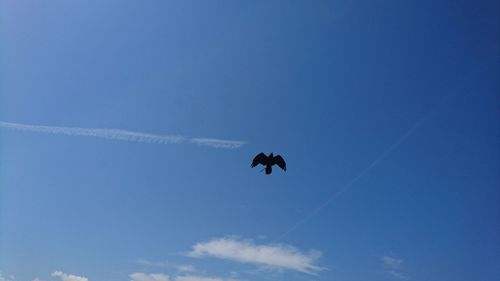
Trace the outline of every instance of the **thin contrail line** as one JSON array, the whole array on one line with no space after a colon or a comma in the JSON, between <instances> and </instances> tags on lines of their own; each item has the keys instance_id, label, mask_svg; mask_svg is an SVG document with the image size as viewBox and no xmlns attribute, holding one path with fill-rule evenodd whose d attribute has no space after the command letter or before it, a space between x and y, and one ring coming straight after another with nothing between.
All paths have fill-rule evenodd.
<instances>
[{"instance_id":1,"label":"thin contrail line","mask_svg":"<svg viewBox=\"0 0 500 281\"><path fill-rule=\"evenodd\" d=\"M245 142L239 141L228 140L224 140L209 138L192 138L189 140L191 144L192 143L205 146L208 146L216 148L220 148L231 149L237 148L245 144Z\"/></svg>"},{"instance_id":2,"label":"thin contrail line","mask_svg":"<svg viewBox=\"0 0 500 281\"><path fill-rule=\"evenodd\" d=\"M278 237L278 241L285 237L290 233L314 216L345 192L364 176L372 169L383 160L391 153L409 137L424 121L424 120L428 119L431 114L432 113L428 113L418 121L405 133L401 136L390 146L384 151L369 165L365 168L356 176L351 180L340 188L337 192L333 193L330 197L317 207L311 210L307 215L297 222L290 228Z\"/></svg>"},{"instance_id":3,"label":"thin contrail line","mask_svg":"<svg viewBox=\"0 0 500 281\"><path fill-rule=\"evenodd\" d=\"M227 140L208 138L186 138L185 136L177 135L160 135L116 129L98 128L63 127L32 125L0 121L0 128L40 133L45 133L58 135L79 136L93 137L114 140L145 143L164 144L179 144L187 141L190 143L216 148L233 149L238 148L246 143L242 141Z\"/></svg>"},{"instance_id":4,"label":"thin contrail line","mask_svg":"<svg viewBox=\"0 0 500 281\"><path fill-rule=\"evenodd\" d=\"M415 130L431 117L444 102L457 94L465 82L469 80L469 78L478 72L478 68L468 73L465 78L461 80L462 83L443 97L441 99L438 103L426 113L409 129L403 134L391 145L385 150L373 161L356 176L329 197L324 202L313 209L301 219L279 236L278 236L277 240L281 240L293 231L299 227L326 207L349 189L358 181L377 165L385 159L399 146L410 136L412 135Z\"/></svg>"}]
</instances>

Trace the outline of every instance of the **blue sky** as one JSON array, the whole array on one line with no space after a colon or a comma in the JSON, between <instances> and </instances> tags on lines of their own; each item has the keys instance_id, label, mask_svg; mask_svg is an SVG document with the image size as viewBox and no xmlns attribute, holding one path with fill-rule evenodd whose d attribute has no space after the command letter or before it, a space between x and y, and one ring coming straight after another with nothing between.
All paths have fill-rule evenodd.
<instances>
[{"instance_id":1,"label":"blue sky","mask_svg":"<svg viewBox=\"0 0 500 281\"><path fill-rule=\"evenodd\" d=\"M499 6L498 1L121 1L26 1L0 0L0 281L103 281L358 280L492 280L500 278L500 193ZM287 160L287 173L276 169L270 177L250 167L251 159L260 152L280 154Z\"/></svg>"}]
</instances>

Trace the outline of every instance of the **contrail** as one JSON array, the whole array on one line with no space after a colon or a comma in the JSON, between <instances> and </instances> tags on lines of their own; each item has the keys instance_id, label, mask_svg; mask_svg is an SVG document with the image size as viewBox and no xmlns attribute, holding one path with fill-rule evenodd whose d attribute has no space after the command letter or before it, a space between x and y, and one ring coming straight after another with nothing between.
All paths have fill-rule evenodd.
<instances>
[{"instance_id":1,"label":"contrail","mask_svg":"<svg viewBox=\"0 0 500 281\"><path fill-rule=\"evenodd\" d=\"M326 207L350 188L359 180L362 178L372 169L389 155L411 135L423 122L429 118L432 113L433 112L429 112L412 126L408 131L401 136L390 146L384 151L369 165L360 172L360 173L325 200L324 202L313 209L304 217L298 221L291 227L278 237L278 240L280 240L287 236L290 233L303 224Z\"/></svg>"},{"instance_id":2,"label":"contrail","mask_svg":"<svg viewBox=\"0 0 500 281\"><path fill-rule=\"evenodd\" d=\"M216 148L233 149L239 148L246 143L242 141L227 140L207 138L187 138L181 135L160 135L116 129L98 128L61 127L33 125L7 122L0 121L0 128L31 132L73 136L83 136L125 141L134 142L160 144L178 144L187 142Z\"/></svg>"},{"instance_id":3,"label":"contrail","mask_svg":"<svg viewBox=\"0 0 500 281\"><path fill-rule=\"evenodd\" d=\"M245 144L246 143L241 141L225 140L209 138L191 138L189 143L192 143L204 146L208 146L216 148L234 149L239 147Z\"/></svg>"},{"instance_id":4,"label":"contrail","mask_svg":"<svg viewBox=\"0 0 500 281\"><path fill-rule=\"evenodd\" d=\"M276 240L280 240L284 238L293 231L298 228L314 216L320 212L349 189L362 178L371 170L381 162L384 160L397 148L413 134L416 130L419 127L434 115L438 108L449 99L456 95L459 91L470 78L472 76L476 75L479 70L478 68L470 72L462 79L460 84L447 94L438 102L426 113L418 120L404 133L365 168L360 173L325 200L325 201L309 211L303 218L298 221L279 236Z\"/></svg>"}]
</instances>

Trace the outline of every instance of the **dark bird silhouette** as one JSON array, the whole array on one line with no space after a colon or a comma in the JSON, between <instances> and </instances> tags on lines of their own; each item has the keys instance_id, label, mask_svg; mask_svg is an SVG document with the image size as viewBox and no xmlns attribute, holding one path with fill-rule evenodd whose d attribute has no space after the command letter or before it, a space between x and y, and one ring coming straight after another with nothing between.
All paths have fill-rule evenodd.
<instances>
[{"instance_id":1,"label":"dark bird silhouette","mask_svg":"<svg viewBox=\"0 0 500 281\"><path fill-rule=\"evenodd\" d=\"M271 174L272 172L272 166L276 164L277 165L286 172L286 164L283 158L279 155L274 156L272 152L267 157L264 153L260 152L253 160L251 166L252 168L260 164L265 166L265 170L266 174Z\"/></svg>"}]
</instances>

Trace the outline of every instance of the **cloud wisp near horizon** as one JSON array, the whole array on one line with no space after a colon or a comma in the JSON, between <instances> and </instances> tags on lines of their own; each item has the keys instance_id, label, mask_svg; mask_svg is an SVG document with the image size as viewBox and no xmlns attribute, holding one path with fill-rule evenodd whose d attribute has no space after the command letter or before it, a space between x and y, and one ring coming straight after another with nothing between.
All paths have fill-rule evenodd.
<instances>
[{"instance_id":1,"label":"cloud wisp near horizon","mask_svg":"<svg viewBox=\"0 0 500 281\"><path fill-rule=\"evenodd\" d=\"M136 272L129 275L131 281L169 281L170 279L168 275L161 273L153 273L149 274L140 272Z\"/></svg>"},{"instance_id":2,"label":"cloud wisp near horizon","mask_svg":"<svg viewBox=\"0 0 500 281\"><path fill-rule=\"evenodd\" d=\"M193 275L179 275L171 278L168 274L162 273L150 273L136 272L129 275L131 281L239 281L231 277L227 278L210 276L210 277L205 276Z\"/></svg>"},{"instance_id":3,"label":"cloud wisp near horizon","mask_svg":"<svg viewBox=\"0 0 500 281\"><path fill-rule=\"evenodd\" d=\"M58 126L46 126L25 124L0 121L0 128L39 133L44 133L58 135L76 136L93 137L114 140L133 142L160 144L175 144L188 143L215 148L230 149L236 149L247 143L243 141L228 140L212 138L196 137L190 138L180 135L160 135L119 129L101 128L60 127Z\"/></svg>"},{"instance_id":4,"label":"cloud wisp near horizon","mask_svg":"<svg viewBox=\"0 0 500 281\"><path fill-rule=\"evenodd\" d=\"M162 261L153 261L143 258L139 258L137 261L138 264L150 267L163 268L171 268L175 269L179 272L195 272L196 270L194 266L190 264L182 264L171 262L166 260Z\"/></svg>"},{"instance_id":5,"label":"cloud wisp near horizon","mask_svg":"<svg viewBox=\"0 0 500 281\"><path fill-rule=\"evenodd\" d=\"M63 281L88 281L88 278L81 276L74 275L72 274L68 274L61 271L55 271L50 275L53 277L57 277L61 279Z\"/></svg>"},{"instance_id":6,"label":"cloud wisp near horizon","mask_svg":"<svg viewBox=\"0 0 500 281\"><path fill-rule=\"evenodd\" d=\"M403 259L393 256L389 255L385 255L380 258L382 262L385 269L386 274L393 279L401 280L405 280L408 279L408 276L402 272Z\"/></svg>"},{"instance_id":7,"label":"cloud wisp near horizon","mask_svg":"<svg viewBox=\"0 0 500 281\"><path fill-rule=\"evenodd\" d=\"M258 245L249 240L242 240L231 238L216 238L205 242L200 242L194 245L191 250L187 255L195 258L212 257L244 263L247 263L274 269L298 271L304 273L315 275L323 269L316 264L316 260L321 256L321 252L316 250L311 250L307 253L303 253L293 246L282 244L276 244Z\"/></svg>"}]
</instances>

